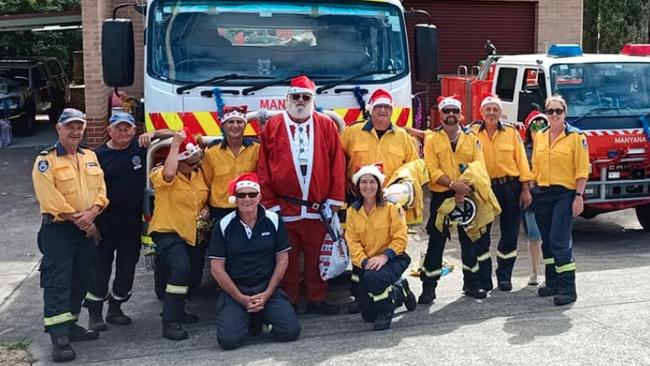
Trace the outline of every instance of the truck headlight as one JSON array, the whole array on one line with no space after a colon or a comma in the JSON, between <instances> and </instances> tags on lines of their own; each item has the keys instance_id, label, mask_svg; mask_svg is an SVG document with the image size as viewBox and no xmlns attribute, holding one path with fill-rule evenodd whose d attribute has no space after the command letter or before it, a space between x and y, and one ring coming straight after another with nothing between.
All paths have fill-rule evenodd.
<instances>
[{"instance_id":1,"label":"truck headlight","mask_svg":"<svg viewBox=\"0 0 650 366\"><path fill-rule=\"evenodd\" d=\"M5 109L14 110L18 109L19 105L19 102L17 98L5 98L1 100L0 101L0 109L4 110Z\"/></svg>"}]
</instances>

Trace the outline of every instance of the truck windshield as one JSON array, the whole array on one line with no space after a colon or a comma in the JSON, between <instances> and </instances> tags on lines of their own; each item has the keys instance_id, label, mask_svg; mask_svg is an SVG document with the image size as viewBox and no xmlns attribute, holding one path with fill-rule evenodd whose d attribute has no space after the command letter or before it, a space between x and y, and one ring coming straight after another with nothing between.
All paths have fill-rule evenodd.
<instances>
[{"instance_id":1,"label":"truck windshield","mask_svg":"<svg viewBox=\"0 0 650 366\"><path fill-rule=\"evenodd\" d=\"M331 2L266 2L185 0L169 1L157 0L152 4L147 32L148 61L147 70L149 75L163 80L186 83L207 79L215 75L232 73L282 78L304 73L318 81L326 81L357 73L385 70L390 72L369 75L357 82L380 82L408 72L405 28L400 10L394 5L376 2L347 2L339 4ZM232 80L227 85L249 85L260 81Z\"/></svg>"},{"instance_id":2,"label":"truck windshield","mask_svg":"<svg viewBox=\"0 0 650 366\"><path fill-rule=\"evenodd\" d=\"M588 114L595 117L601 115L636 115L648 113L650 108L650 62L646 63L591 63L569 64L555 64L550 69L552 93L563 95L568 105L567 116L576 117Z\"/></svg>"}]
</instances>

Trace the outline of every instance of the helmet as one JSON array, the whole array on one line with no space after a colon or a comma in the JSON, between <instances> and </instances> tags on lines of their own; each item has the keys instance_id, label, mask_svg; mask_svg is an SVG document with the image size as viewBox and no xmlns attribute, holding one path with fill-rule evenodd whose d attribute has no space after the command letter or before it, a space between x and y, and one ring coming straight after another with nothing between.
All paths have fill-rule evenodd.
<instances>
[{"instance_id":1,"label":"helmet","mask_svg":"<svg viewBox=\"0 0 650 366\"><path fill-rule=\"evenodd\" d=\"M399 183L395 183L384 189L383 195L386 200L393 203L401 205L403 208L407 208L411 206L414 200L414 188L412 183L408 181L400 181Z\"/></svg>"},{"instance_id":2,"label":"helmet","mask_svg":"<svg viewBox=\"0 0 650 366\"><path fill-rule=\"evenodd\" d=\"M455 208L448 214L448 219L453 223L463 226L469 225L476 216L476 204L471 198L465 197L462 204L457 204Z\"/></svg>"}]
</instances>

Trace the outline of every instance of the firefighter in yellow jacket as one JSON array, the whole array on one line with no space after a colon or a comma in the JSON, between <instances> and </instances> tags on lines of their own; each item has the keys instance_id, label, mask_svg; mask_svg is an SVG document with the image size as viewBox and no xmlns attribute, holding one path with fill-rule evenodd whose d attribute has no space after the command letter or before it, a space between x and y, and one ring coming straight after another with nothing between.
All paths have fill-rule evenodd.
<instances>
[{"instance_id":1,"label":"firefighter in yellow jacket","mask_svg":"<svg viewBox=\"0 0 650 366\"><path fill-rule=\"evenodd\" d=\"M69 108L63 111L56 126L58 141L54 146L41 152L37 158L33 168L32 175L36 197L39 202L43 220L38 235L38 246L43 256L40 268L41 274L41 285L44 295L44 325L53 342L52 355L53 361L58 362L73 360L76 355L69 342L83 341L97 339L100 333L85 329L76 323L84 297L89 286L91 258L94 243L99 234L94 222L96 217L108 204L102 170L95 154L92 150L80 147L80 143L86 127L85 115L80 111Z\"/></svg>"},{"instance_id":2,"label":"firefighter in yellow jacket","mask_svg":"<svg viewBox=\"0 0 650 366\"><path fill-rule=\"evenodd\" d=\"M354 190L355 186L352 180L354 173L363 166L378 163L382 163L385 176L391 177L396 170L404 164L419 158L412 139L404 129L393 124L391 118L393 110L392 97L388 92L382 89L377 89L370 98L367 107L370 112L370 119L365 123L361 123L350 126L345 129L341 137L341 143L347 158L347 190L348 196L357 196Z\"/></svg>"},{"instance_id":3,"label":"firefighter in yellow jacket","mask_svg":"<svg viewBox=\"0 0 650 366\"><path fill-rule=\"evenodd\" d=\"M407 228L402 208L384 200L382 190L385 177L376 165L363 166L352 178L362 198L352 204L347 210L346 238L353 264L353 273L359 277L359 286L357 296L362 316L365 321L374 323L374 330L382 330L390 328L394 309L404 304L409 312L416 308L416 300L409 288L407 280L401 278L403 273L409 267L410 258L405 252L407 241Z\"/></svg>"},{"instance_id":4,"label":"firefighter in yellow jacket","mask_svg":"<svg viewBox=\"0 0 650 366\"><path fill-rule=\"evenodd\" d=\"M155 204L149 232L156 246L157 260L169 275L166 282L162 311L163 337L172 340L183 340L189 336L180 324L197 322L198 318L194 315L185 313L185 303L193 270L192 261L197 242L197 221L200 215L208 216L206 207L208 191L200 166L202 158L202 152L193 137L186 131L175 132L164 166L153 168L150 177L155 193Z\"/></svg>"},{"instance_id":5,"label":"firefighter in yellow jacket","mask_svg":"<svg viewBox=\"0 0 650 366\"><path fill-rule=\"evenodd\" d=\"M420 271L420 277L423 283L423 291L417 302L423 304L430 304L436 297L435 289L442 273L442 259L445 243L450 234L448 228L443 228L443 232L436 228L435 223L439 206L448 198L454 197L457 203L462 203L472 189L468 181L459 178L469 163L476 161L485 163L478 139L469 129L463 127L458 123L461 111L461 102L453 97L439 99L438 108L441 114L442 125L426 136L424 147L424 159L429 175L429 187L431 192L430 216L427 225L427 231L429 235L429 242L423 266ZM459 239L461 247L461 257L463 266L464 286L465 295L476 298L486 298L486 292L480 288L476 246L467 235L462 227L458 227Z\"/></svg>"},{"instance_id":6,"label":"firefighter in yellow jacket","mask_svg":"<svg viewBox=\"0 0 650 366\"><path fill-rule=\"evenodd\" d=\"M517 244L521 220L523 216L523 209L530 205L532 198L529 188L529 183L531 175L523 143L517 129L512 125L500 120L502 112L501 101L498 97L490 95L485 97L481 103L482 120L472 125L473 132L477 135L481 145L488 173L491 179L492 189L497 198L502 211L500 217L500 238L497 248L497 260L498 268L496 269L497 285L501 291L512 291L511 277L517 254ZM492 273L492 261L490 255L490 224L487 230L489 234L484 236L478 247L479 273L481 288L489 291L493 290Z\"/></svg>"},{"instance_id":7,"label":"firefighter in yellow jacket","mask_svg":"<svg viewBox=\"0 0 650 366\"><path fill-rule=\"evenodd\" d=\"M583 196L590 169L588 147L586 137L581 131L565 123L567 104L561 96L550 96L546 102L546 113L549 118L549 126L536 134L532 155L534 180L537 186L532 190L535 202L535 216L542 238L542 251L545 265L546 285L537 289L540 297L554 296L554 304L560 306L574 302L577 298L575 278L576 264L572 248L572 227L574 218L581 214L584 208Z\"/></svg>"}]
</instances>

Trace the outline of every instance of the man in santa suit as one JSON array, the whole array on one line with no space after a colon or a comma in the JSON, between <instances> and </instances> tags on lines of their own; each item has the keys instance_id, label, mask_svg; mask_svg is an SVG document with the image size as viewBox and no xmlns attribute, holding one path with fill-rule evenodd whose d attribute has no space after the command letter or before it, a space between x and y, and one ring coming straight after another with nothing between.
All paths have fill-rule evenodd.
<instances>
[{"instance_id":1,"label":"man in santa suit","mask_svg":"<svg viewBox=\"0 0 650 366\"><path fill-rule=\"evenodd\" d=\"M289 264L281 286L296 309L301 295L307 300L307 313L336 314L339 310L338 306L326 303L327 283L319 277L319 256L326 229L319 212L324 205L329 205L335 213L343 203L345 195L345 157L340 144L337 126L328 116L314 111L314 82L304 75L292 79L287 96L286 111L269 119L260 135L260 152L258 164L258 174L262 188L263 205L270 210L278 210L286 224L290 244L292 249L289 253ZM304 274L300 273L300 254L304 254Z\"/></svg>"}]
</instances>

